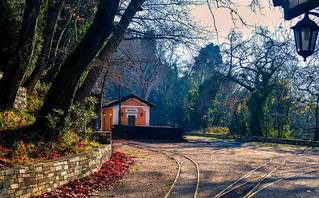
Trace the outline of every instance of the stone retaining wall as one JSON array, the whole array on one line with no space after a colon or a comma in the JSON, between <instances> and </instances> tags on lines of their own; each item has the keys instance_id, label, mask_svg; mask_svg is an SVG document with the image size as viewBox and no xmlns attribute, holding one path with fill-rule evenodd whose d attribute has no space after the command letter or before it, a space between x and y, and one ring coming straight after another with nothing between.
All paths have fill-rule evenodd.
<instances>
[{"instance_id":1,"label":"stone retaining wall","mask_svg":"<svg viewBox=\"0 0 319 198\"><path fill-rule=\"evenodd\" d=\"M92 173L100 170L102 164L109 160L111 153L111 144L108 144L101 147L93 149L85 153L54 159L39 163L21 166L0 171L0 198L23 197L27 197L45 193L65 184L72 180L90 175Z\"/></svg>"},{"instance_id":2,"label":"stone retaining wall","mask_svg":"<svg viewBox=\"0 0 319 198\"><path fill-rule=\"evenodd\" d=\"M19 87L15 100L14 104L14 108L20 110L26 109L27 107L27 89L24 87Z\"/></svg>"}]
</instances>

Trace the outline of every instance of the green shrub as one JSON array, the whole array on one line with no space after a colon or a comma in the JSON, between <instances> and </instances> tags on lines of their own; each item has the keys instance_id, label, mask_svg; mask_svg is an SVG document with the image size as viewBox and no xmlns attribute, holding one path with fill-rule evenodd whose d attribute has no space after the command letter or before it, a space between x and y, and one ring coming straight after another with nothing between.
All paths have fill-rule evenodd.
<instances>
[{"instance_id":1,"label":"green shrub","mask_svg":"<svg viewBox=\"0 0 319 198\"><path fill-rule=\"evenodd\" d=\"M206 134L222 135L226 135L225 136L229 134L229 130L228 127L211 126L207 127L206 129L198 131L194 131L196 132Z\"/></svg>"},{"instance_id":2,"label":"green shrub","mask_svg":"<svg viewBox=\"0 0 319 198\"><path fill-rule=\"evenodd\" d=\"M86 151L90 149L95 148L99 146L99 144L95 142L85 141L81 141L74 133L70 132L66 134L59 138L55 141L48 142L44 141L39 141L35 143L31 142L27 143L23 141L15 141L11 148L7 148L0 144L0 170L7 167L12 167L24 164L46 160L61 157Z\"/></svg>"},{"instance_id":3,"label":"green shrub","mask_svg":"<svg viewBox=\"0 0 319 198\"><path fill-rule=\"evenodd\" d=\"M49 84L38 82L35 87L31 94L30 93L27 97L27 111L30 112L38 112L43 104L44 99L47 92L50 86L50 84Z\"/></svg>"},{"instance_id":4,"label":"green shrub","mask_svg":"<svg viewBox=\"0 0 319 198\"><path fill-rule=\"evenodd\" d=\"M95 111L95 106L97 102L94 97L86 98L86 105L79 104L73 105L70 107L68 116L64 116L64 112L62 110L54 109L53 114L48 114L47 118L49 122L49 128L53 131L59 131L59 133L53 133L56 134L67 134L71 132L75 134L82 140L91 139L94 131L92 127L92 120L97 117ZM58 124L62 122L64 123L61 126ZM64 118L64 120L61 119Z\"/></svg>"},{"instance_id":5,"label":"green shrub","mask_svg":"<svg viewBox=\"0 0 319 198\"><path fill-rule=\"evenodd\" d=\"M35 121L35 117L34 117L30 115L24 111L7 110L3 112L0 112L0 132L2 131L11 130L15 130L23 128L30 125Z\"/></svg>"}]
</instances>

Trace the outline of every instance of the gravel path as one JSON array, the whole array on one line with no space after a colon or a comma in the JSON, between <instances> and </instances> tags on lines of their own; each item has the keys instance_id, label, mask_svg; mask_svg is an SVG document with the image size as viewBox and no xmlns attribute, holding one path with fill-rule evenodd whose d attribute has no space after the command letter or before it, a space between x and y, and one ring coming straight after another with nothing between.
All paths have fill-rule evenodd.
<instances>
[{"instance_id":1,"label":"gravel path","mask_svg":"<svg viewBox=\"0 0 319 198\"><path fill-rule=\"evenodd\" d=\"M264 147L251 145L238 142L227 142L193 137L195 138L187 138L188 142L167 143L151 142L138 142L146 146L171 151L178 152L191 158L198 163L200 172L200 184L198 197L213 197L228 186L251 170L267 162L270 158L274 158L273 165L274 167L282 162L283 158L287 162L281 167L275 173L308 166L319 165L319 157L318 152L308 150L303 152L299 149ZM283 180L268 187L256 194L254 197L263 198L301 197L306 198L312 198L319 197L319 171L318 171ZM166 159L166 161L158 160L156 165L168 165L160 169L154 167L150 169L155 169L163 174L167 172L172 174L159 176L160 180L158 180L156 175L147 180L140 181L140 183L145 182L142 188L137 187L134 192L129 192L132 194L118 194L124 191L128 191L124 188L127 182L123 181L123 189L119 183L119 191L114 192L115 197L163 197L167 188L160 187L162 190L161 194L152 195L145 192L147 188L151 189L149 182L156 186L159 181L164 179L169 183L173 181L177 166L175 162L170 159ZM264 181L261 186L274 182L278 178L295 174L296 172L278 175ZM273 168L265 167L264 169L258 170L261 175ZM150 160L154 160L154 158L144 159L143 163ZM241 194L232 197L243 197ZM129 181L134 183L134 177ZM185 186L185 192L190 188ZM140 173L139 170L134 174ZM145 177L149 176L146 173ZM170 164L167 164L169 160Z\"/></svg>"},{"instance_id":2,"label":"gravel path","mask_svg":"<svg viewBox=\"0 0 319 198\"><path fill-rule=\"evenodd\" d=\"M132 197L141 198L164 197L173 181L175 177L177 170L177 166L176 162L172 159L163 154L126 145L122 144L115 145L115 150L126 154L134 158L135 163L132 167L130 173L124 177L124 179L120 181L113 186L111 188L100 193L99 197L110 197L123 198Z\"/></svg>"}]
</instances>

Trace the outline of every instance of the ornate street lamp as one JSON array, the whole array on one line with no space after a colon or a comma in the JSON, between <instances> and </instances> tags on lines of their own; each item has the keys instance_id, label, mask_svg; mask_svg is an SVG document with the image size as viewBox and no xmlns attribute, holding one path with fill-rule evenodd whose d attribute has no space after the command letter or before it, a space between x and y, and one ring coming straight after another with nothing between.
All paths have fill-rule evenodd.
<instances>
[{"instance_id":1,"label":"ornate street lamp","mask_svg":"<svg viewBox=\"0 0 319 198\"><path fill-rule=\"evenodd\" d=\"M296 46L297 52L300 55L304 58L304 61L306 61L306 58L314 53L319 28L316 23L309 18L308 13L305 13L305 17L294 26L292 28L294 32Z\"/></svg>"},{"instance_id":2,"label":"ornate street lamp","mask_svg":"<svg viewBox=\"0 0 319 198\"><path fill-rule=\"evenodd\" d=\"M310 19L308 15L313 15L319 17L319 13L311 12L309 11L319 7L319 0L273 0L273 5L282 7L284 11L284 16L285 20L290 20L304 13L305 13L304 19L299 22L292 28L294 32L295 40L297 49L297 53L300 55L306 60L307 57L314 53L315 46L318 33L318 27L316 23Z\"/></svg>"}]
</instances>

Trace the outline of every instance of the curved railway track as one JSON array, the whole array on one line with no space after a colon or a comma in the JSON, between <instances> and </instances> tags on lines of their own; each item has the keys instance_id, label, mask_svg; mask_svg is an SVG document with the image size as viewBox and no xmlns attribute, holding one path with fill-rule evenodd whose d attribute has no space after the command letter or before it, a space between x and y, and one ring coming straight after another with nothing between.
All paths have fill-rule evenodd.
<instances>
[{"instance_id":1,"label":"curved railway track","mask_svg":"<svg viewBox=\"0 0 319 198\"><path fill-rule=\"evenodd\" d=\"M319 172L319 164L315 164L307 166L297 167L293 169L279 171L281 168L286 167L286 159L276 154L250 149L251 151L267 155L266 162L251 170L225 188L216 195L210 197L219 198L231 198L235 197L248 198L252 197L270 187L278 183L288 179L310 173ZM178 165L178 170L174 180L170 188L166 193L165 198L172 197L197 197L199 189L200 175L198 165L193 159L175 150L169 150L169 148L155 148L155 147L138 143L129 143L129 145L152 151L161 153L175 160ZM189 188L188 192L183 191L183 195L178 191L184 188ZM192 166L192 169L196 168L196 171L190 170ZM188 177L184 175L192 175L192 177ZM185 166L188 169L185 171ZM196 175L194 180L194 175ZM196 183L196 188L194 187Z\"/></svg>"},{"instance_id":2,"label":"curved railway track","mask_svg":"<svg viewBox=\"0 0 319 198\"><path fill-rule=\"evenodd\" d=\"M280 168L284 166L286 162L286 159L282 157L276 156L273 154L261 151L253 150L250 149L250 151L272 155L274 156L269 158L267 162L250 171L218 193L218 194L211 197L218 198L236 198L240 197L244 198L248 198L252 197L269 187L279 182L308 173L319 172L319 164L311 166L305 166L275 173ZM280 163L277 162L278 165L273 165L274 167L267 171L264 171L260 176L256 176L253 178L257 171L265 168L269 166L273 163L275 158L279 158L283 161ZM189 141L193 143L198 142L209 143L206 141L196 140Z\"/></svg>"},{"instance_id":3,"label":"curved railway track","mask_svg":"<svg viewBox=\"0 0 319 198\"><path fill-rule=\"evenodd\" d=\"M163 154L175 160L178 165L178 170L175 178L170 188L166 194L165 197L166 198L174 196L175 197L179 197L179 192L175 192L176 187L178 184L181 174L182 170L181 172L183 166L185 162L181 163L182 160L181 159L177 159L178 157L176 156L179 156L191 162L195 167L196 171L195 170L196 177L195 181L196 185L195 189L193 193L192 197L197 198L199 187L200 178L199 169L198 165L194 160L187 156L177 152L175 152L164 150L159 149L151 147L143 146L139 144L133 143L128 143L129 145L144 149L146 149L154 152L158 152Z\"/></svg>"}]
</instances>

